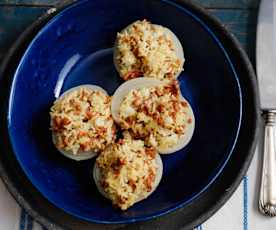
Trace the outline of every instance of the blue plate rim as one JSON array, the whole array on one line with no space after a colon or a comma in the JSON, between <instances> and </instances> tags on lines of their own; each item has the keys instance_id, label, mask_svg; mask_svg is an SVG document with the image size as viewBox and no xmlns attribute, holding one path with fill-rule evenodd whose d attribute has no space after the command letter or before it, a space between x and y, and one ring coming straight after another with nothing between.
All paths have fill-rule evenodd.
<instances>
[{"instance_id":1,"label":"blue plate rim","mask_svg":"<svg viewBox=\"0 0 276 230\"><path fill-rule=\"evenodd\" d=\"M143 221L158 217L166 214L176 210L182 207L191 202L208 189L211 184L213 183L223 170L231 156L235 147L238 138L241 125L242 117L242 93L240 84L238 76L236 72L233 64L228 54L220 41L217 37L208 26L207 24L203 22L200 18L182 6L174 2L174 0L171 1L167 0L161 0L161 1L179 8L199 22L201 26L205 29L220 48L225 56L228 63L235 77L237 84L239 93L240 105L240 110L238 126L231 150L230 150L228 155L224 161L222 165L218 166L219 169L208 183L203 189L191 198L185 202L180 202L180 204L170 208L164 209L167 211L159 211L154 214L140 217L136 218L128 219L121 221L101 221L83 217L62 208L58 206L47 197L41 192L40 193L53 204L57 207L70 214L74 216L87 221L91 221L96 223L107 224L121 224L132 223L138 221ZM80 1L73 3L53 17L47 24L40 29L37 35L33 39L24 53L23 57L21 59L17 69L14 75L14 79L12 83L11 92L9 100L9 104L7 116L7 122L9 123L11 106L14 90L14 86L16 83L16 76L24 62L25 57L34 43L40 35L42 33L53 23L60 17L69 10L79 5L89 1L90 0L80 0ZM18 158L16 153L15 155L20 165L30 181L31 181L28 174ZM33 184L39 192L41 190ZM217 169L213 170L216 171Z\"/></svg>"}]
</instances>

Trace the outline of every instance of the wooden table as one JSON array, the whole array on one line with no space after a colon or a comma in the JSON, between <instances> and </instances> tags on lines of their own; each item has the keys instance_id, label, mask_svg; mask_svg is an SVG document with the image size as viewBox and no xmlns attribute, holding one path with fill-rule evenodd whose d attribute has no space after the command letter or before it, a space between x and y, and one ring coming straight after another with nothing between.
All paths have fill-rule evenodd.
<instances>
[{"instance_id":1,"label":"wooden table","mask_svg":"<svg viewBox=\"0 0 276 230\"><path fill-rule=\"evenodd\" d=\"M212 14L214 15L234 34L244 47L254 65L255 53L255 40L256 24L259 0L194 0L197 2L208 10ZM5 54L11 45L23 30L35 20L43 13L58 3L63 2L60 0L0 0L0 61L5 55ZM30 220L31 216L27 216L28 223L32 223ZM26 215L24 211L22 215Z\"/></svg>"},{"instance_id":2,"label":"wooden table","mask_svg":"<svg viewBox=\"0 0 276 230\"><path fill-rule=\"evenodd\" d=\"M212 14L216 16L238 39L242 44L248 53L248 54L254 64L255 45L255 37L257 14L259 0L194 0L197 2L208 10ZM50 8L61 2L61 0L0 0L0 62L13 42L23 30L43 13Z\"/></svg>"}]
</instances>

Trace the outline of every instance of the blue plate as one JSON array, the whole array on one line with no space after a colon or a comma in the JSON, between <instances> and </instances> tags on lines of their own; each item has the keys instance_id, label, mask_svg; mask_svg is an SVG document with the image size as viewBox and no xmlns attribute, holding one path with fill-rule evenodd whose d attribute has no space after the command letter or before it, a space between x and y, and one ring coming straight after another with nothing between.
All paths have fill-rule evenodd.
<instances>
[{"instance_id":1,"label":"blue plate","mask_svg":"<svg viewBox=\"0 0 276 230\"><path fill-rule=\"evenodd\" d=\"M207 25L190 10L171 1L141 0L132 4L127 0L120 0L92 1L82 0L64 10L51 20L38 34L29 46L21 60L14 77L10 95L7 121L8 125L8 130L14 153L24 171L31 182L48 200L61 209L75 216L85 220L100 223L126 223L149 219L170 212L191 202L210 186L224 168L235 146L241 125L243 101L239 80L235 68L221 42ZM164 25L172 30L180 40L184 48L186 61L185 70L179 78L182 92L191 104L195 114L196 126L194 135L189 145L185 148L172 155L162 157L164 164L164 175L158 189L147 199L138 203L128 210L124 212L114 209L109 202L98 193L92 178L92 171L94 160L82 162L75 162L65 158L57 152L51 140L49 109L56 97L69 88L82 84L96 84L104 88L111 94L122 83L114 67L112 60L112 48L117 32L135 20L145 18L156 24Z\"/></svg>"}]
</instances>

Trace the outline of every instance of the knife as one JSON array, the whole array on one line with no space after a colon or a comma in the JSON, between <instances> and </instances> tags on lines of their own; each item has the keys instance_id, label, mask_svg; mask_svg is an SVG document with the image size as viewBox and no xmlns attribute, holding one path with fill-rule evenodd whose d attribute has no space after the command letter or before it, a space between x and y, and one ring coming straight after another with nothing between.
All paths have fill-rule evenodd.
<instances>
[{"instance_id":1,"label":"knife","mask_svg":"<svg viewBox=\"0 0 276 230\"><path fill-rule=\"evenodd\" d=\"M259 210L264 214L270 216L276 216L276 141L275 137L276 119L276 56L275 52L276 42L276 0L262 0L260 4L257 29L256 61L257 67L257 72L260 94L261 108L265 126L264 131L264 146L263 163L261 181L259 203Z\"/></svg>"}]
</instances>

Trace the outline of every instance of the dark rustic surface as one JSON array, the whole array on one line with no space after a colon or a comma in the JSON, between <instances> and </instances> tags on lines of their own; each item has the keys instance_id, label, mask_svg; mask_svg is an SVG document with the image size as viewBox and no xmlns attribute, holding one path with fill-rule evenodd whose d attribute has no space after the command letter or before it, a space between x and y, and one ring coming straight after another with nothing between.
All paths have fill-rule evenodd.
<instances>
[{"instance_id":1,"label":"dark rustic surface","mask_svg":"<svg viewBox=\"0 0 276 230\"><path fill-rule=\"evenodd\" d=\"M257 14L258 0L197 0L195 1L206 8L214 15L235 35L245 48L252 60L254 55L255 31ZM44 12L54 6L54 5L63 2L56 0L0 0L0 60L4 55L12 43L27 26Z\"/></svg>"}]
</instances>

